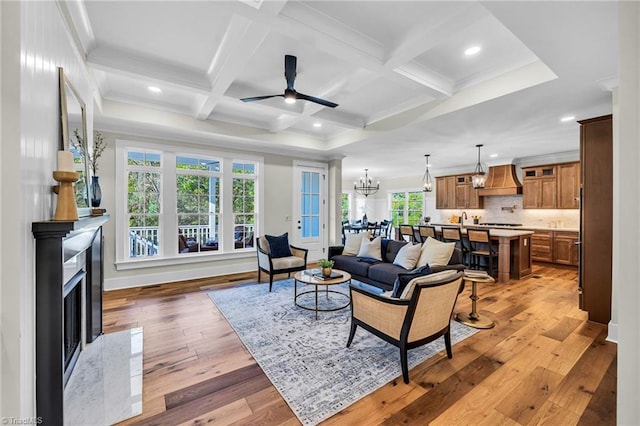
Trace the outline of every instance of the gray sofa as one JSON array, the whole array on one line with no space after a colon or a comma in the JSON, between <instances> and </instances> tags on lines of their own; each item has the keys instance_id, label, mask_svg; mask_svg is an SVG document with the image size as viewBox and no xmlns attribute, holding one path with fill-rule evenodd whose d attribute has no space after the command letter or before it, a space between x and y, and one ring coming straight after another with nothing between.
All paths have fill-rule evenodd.
<instances>
[{"instance_id":1,"label":"gray sofa","mask_svg":"<svg viewBox=\"0 0 640 426\"><path fill-rule=\"evenodd\" d=\"M382 261L375 261L371 259L342 255L343 246L333 246L329 247L329 259L335 261L334 268L342 270L350 273L353 279L378 287L384 290L391 290L399 273L407 273L411 271L393 263L398 252L403 245L408 242L384 239L381 244L382 254ZM456 247L447 266L435 266L431 267L432 272L437 272L447 269L464 270L465 267L463 263L462 254L461 250Z\"/></svg>"}]
</instances>

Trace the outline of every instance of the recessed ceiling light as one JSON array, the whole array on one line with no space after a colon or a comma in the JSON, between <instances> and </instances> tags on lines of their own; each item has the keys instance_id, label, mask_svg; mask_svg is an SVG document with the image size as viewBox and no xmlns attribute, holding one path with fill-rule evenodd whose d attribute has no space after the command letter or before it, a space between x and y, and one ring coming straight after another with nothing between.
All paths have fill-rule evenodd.
<instances>
[{"instance_id":1,"label":"recessed ceiling light","mask_svg":"<svg viewBox=\"0 0 640 426\"><path fill-rule=\"evenodd\" d=\"M464 54L467 56L471 56L476 54L480 52L481 51L481 47L479 46L474 46L467 48L464 52Z\"/></svg>"},{"instance_id":2,"label":"recessed ceiling light","mask_svg":"<svg viewBox=\"0 0 640 426\"><path fill-rule=\"evenodd\" d=\"M562 122L566 122L570 121L575 120L575 116L564 116L566 117L562 117L560 121Z\"/></svg>"},{"instance_id":3,"label":"recessed ceiling light","mask_svg":"<svg viewBox=\"0 0 640 426\"><path fill-rule=\"evenodd\" d=\"M313 127L318 128L322 127L322 124L319 122L315 122L313 125Z\"/></svg>"},{"instance_id":4,"label":"recessed ceiling light","mask_svg":"<svg viewBox=\"0 0 640 426\"><path fill-rule=\"evenodd\" d=\"M160 93L162 92L161 89L155 86L148 86L148 90L154 93Z\"/></svg>"},{"instance_id":5,"label":"recessed ceiling light","mask_svg":"<svg viewBox=\"0 0 640 426\"><path fill-rule=\"evenodd\" d=\"M494 158L498 157L498 154L496 153L492 153L494 154L490 154L489 158L490 156L490 158Z\"/></svg>"}]
</instances>

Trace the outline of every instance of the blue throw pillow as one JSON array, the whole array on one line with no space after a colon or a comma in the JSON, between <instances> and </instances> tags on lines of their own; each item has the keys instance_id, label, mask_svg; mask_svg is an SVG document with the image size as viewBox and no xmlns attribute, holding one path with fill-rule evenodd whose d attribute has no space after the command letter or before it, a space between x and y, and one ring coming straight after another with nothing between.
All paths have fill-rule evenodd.
<instances>
[{"instance_id":1,"label":"blue throw pillow","mask_svg":"<svg viewBox=\"0 0 640 426\"><path fill-rule=\"evenodd\" d=\"M363 257L358 259L359 262L363 262L371 264L379 263L382 262L378 259L367 257Z\"/></svg>"},{"instance_id":2,"label":"blue throw pillow","mask_svg":"<svg viewBox=\"0 0 640 426\"><path fill-rule=\"evenodd\" d=\"M392 292L392 297L399 298L403 292L405 288L411 280L417 277L431 274L431 269L429 265L425 265L425 266L415 269L408 273L400 273L394 282L394 286Z\"/></svg>"},{"instance_id":3,"label":"blue throw pillow","mask_svg":"<svg viewBox=\"0 0 640 426\"><path fill-rule=\"evenodd\" d=\"M264 235L269 243L270 251L272 258L278 258L292 256L288 240L288 232L278 236Z\"/></svg>"}]
</instances>

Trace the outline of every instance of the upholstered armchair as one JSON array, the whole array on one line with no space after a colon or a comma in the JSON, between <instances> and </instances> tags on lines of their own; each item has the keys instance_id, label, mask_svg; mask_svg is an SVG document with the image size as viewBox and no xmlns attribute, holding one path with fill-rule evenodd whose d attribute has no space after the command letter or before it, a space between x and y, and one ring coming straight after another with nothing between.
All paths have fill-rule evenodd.
<instances>
[{"instance_id":1,"label":"upholstered armchair","mask_svg":"<svg viewBox=\"0 0 640 426\"><path fill-rule=\"evenodd\" d=\"M281 253L273 253L270 247L270 244L266 236L260 236L257 240L258 276L258 282L261 282L261 272L266 272L269 276L269 291L272 292L273 276L280 273L288 273L289 278L292 272L301 271L307 269L307 258L308 250L287 244L289 249L289 255L282 256Z\"/></svg>"},{"instance_id":2,"label":"upholstered armchair","mask_svg":"<svg viewBox=\"0 0 640 426\"><path fill-rule=\"evenodd\" d=\"M347 344L347 348L351 345L357 328L359 326L399 348L401 365L404 382L409 383L407 351L423 345L443 336L448 358L452 358L450 323L453 311L458 295L463 290L463 272L455 271L443 271L436 273L418 277L411 280L401 294L400 298L394 298L381 294L375 294L366 288L355 285L350 286L352 305L351 329Z\"/></svg>"}]
</instances>

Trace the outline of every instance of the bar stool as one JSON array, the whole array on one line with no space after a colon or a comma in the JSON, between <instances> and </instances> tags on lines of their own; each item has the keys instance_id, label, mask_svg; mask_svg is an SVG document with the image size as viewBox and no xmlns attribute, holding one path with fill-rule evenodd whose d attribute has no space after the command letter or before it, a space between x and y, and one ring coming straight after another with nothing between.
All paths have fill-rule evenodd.
<instances>
[{"instance_id":1,"label":"bar stool","mask_svg":"<svg viewBox=\"0 0 640 426\"><path fill-rule=\"evenodd\" d=\"M494 263L494 259L498 259L498 253L494 248L491 242L489 229L468 229L467 232L470 248L470 253L474 267L480 268L479 257L487 258L487 268L489 275L495 278L493 265Z\"/></svg>"},{"instance_id":2,"label":"bar stool","mask_svg":"<svg viewBox=\"0 0 640 426\"><path fill-rule=\"evenodd\" d=\"M400 238L406 241L412 242L416 242L412 225L411 225L404 224L399 227ZM408 237L408 239L406 238L404 237Z\"/></svg>"},{"instance_id":3,"label":"bar stool","mask_svg":"<svg viewBox=\"0 0 640 426\"><path fill-rule=\"evenodd\" d=\"M469 250L462 236L460 227L448 227L442 226L442 241L447 242L455 242L462 252L463 258L463 262L469 269L471 264L471 257L469 253Z\"/></svg>"},{"instance_id":4,"label":"bar stool","mask_svg":"<svg viewBox=\"0 0 640 426\"><path fill-rule=\"evenodd\" d=\"M432 238L437 239L436 234L436 230L435 226L427 225L422 225L418 227L418 230L421 242L424 243L428 237Z\"/></svg>"}]
</instances>

